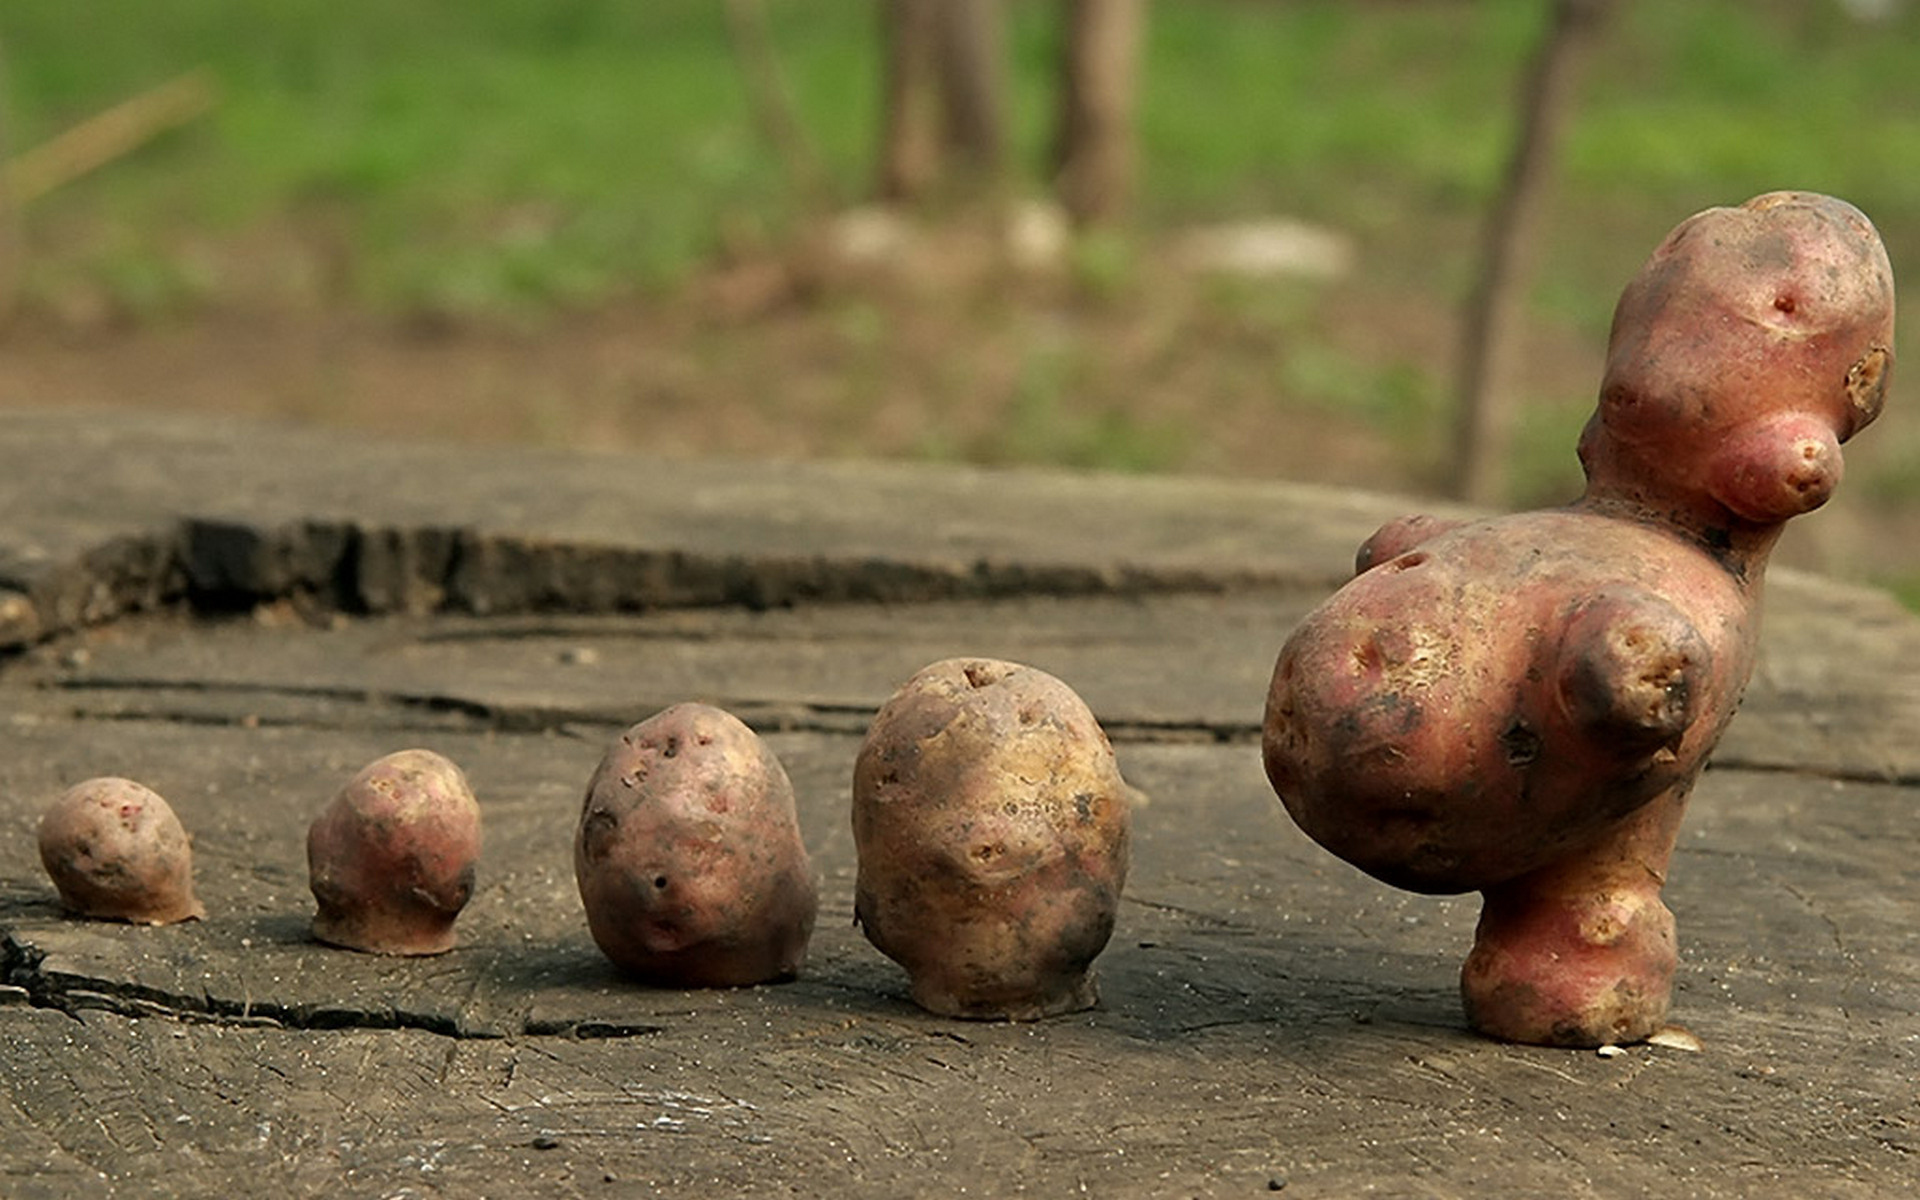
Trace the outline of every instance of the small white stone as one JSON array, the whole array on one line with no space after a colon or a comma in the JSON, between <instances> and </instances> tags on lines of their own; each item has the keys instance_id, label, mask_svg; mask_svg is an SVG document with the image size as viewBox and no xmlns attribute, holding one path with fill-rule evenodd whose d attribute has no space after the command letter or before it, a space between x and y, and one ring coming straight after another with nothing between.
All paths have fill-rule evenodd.
<instances>
[{"instance_id":1,"label":"small white stone","mask_svg":"<svg viewBox=\"0 0 1920 1200\"><path fill-rule=\"evenodd\" d=\"M1702 1042L1691 1032L1680 1026L1667 1026L1646 1039L1648 1044L1688 1052L1697 1053L1703 1050Z\"/></svg>"}]
</instances>

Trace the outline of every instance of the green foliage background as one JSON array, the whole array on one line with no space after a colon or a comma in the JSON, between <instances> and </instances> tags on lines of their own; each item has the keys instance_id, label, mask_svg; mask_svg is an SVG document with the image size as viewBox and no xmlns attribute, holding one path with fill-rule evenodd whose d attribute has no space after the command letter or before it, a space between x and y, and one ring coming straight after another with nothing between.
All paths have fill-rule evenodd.
<instances>
[{"instance_id":1,"label":"green foliage background","mask_svg":"<svg viewBox=\"0 0 1920 1200\"><path fill-rule=\"evenodd\" d=\"M221 82L224 103L209 121L63 193L46 223L100 225L92 270L124 257L164 260L181 227L230 228L288 213L320 213L339 223L353 247L352 295L375 305L442 303L463 307L590 301L622 288L670 286L700 263L731 223L777 231L793 212L776 163L756 137L714 0L326 0L12 0L0 11L14 143L21 148L175 73L205 63ZM1495 182L1511 128L1514 78L1545 17L1541 0L1441 0L1415 4L1332 0L1166 0L1153 6L1141 129L1145 156L1143 222L1150 227L1238 213L1284 211L1343 225L1389 249L1413 250L1436 219L1470 220ZM1563 189L1599 255L1670 225L1674 214L1787 184L1844 194L1876 216L1904 262L1920 248L1920 16L1910 5L1890 24L1853 22L1830 0L1628 0L1608 39L1568 143ZM865 0L769 0L766 9L803 118L844 194L857 196L868 173L877 93L873 6ZM1048 118L1054 5L1016 2L1012 34L1017 123L1024 161L1037 164ZM1585 309L1585 270L1606 270L1572 246L1563 256L1576 273L1546 294L1551 304ZM1459 271L1467 246L1406 255L1408 272Z\"/></svg>"}]
</instances>

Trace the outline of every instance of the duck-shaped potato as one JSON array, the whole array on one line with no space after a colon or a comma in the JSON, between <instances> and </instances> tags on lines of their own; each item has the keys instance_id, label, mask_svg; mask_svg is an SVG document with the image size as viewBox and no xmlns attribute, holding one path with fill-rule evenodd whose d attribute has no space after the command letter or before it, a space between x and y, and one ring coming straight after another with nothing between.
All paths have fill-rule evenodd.
<instances>
[{"instance_id":1,"label":"duck-shaped potato","mask_svg":"<svg viewBox=\"0 0 1920 1200\"><path fill-rule=\"evenodd\" d=\"M855 762L852 816L858 862L855 915L872 944L907 969L914 1002L936 1014L977 1019L1031 1019L1084 1009L1098 1000L1091 965L1111 936L1128 865L1130 803L1108 739L1082 700L1061 680L1031 667L987 659L952 659L929 665L906 682L877 713Z\"/></svg>"},{"instance_id":2,"label":"duck-shaped potato","mask_svg":"<svg viewBox=\"0 0 1920 1200\"><path fill-rule=\"evenodd\" d=\"M1578 445L1588 487L1571 507L1458 524L1413 517L1385 526L1360 551L1357 576L1304 621L1281 651L1266 705L1263 750L1269 778L1292 817L1320 844L1384 881L1417 891L1483 891L1486 903L1461 983L1470 1023L1491 1036L1522 1042L1587 1045L1643 1039L1664 1024L1676 960L1673 918L1659 898L1686 798L1708 754L1735 711L1754 663L1763 569L1786 520L1823 504L1842 475L1841 444L1879 415L1892 359L1894 282L1875 229L1854 207L1824 196L1783 191L1693 216L1668 235L1618 301L1598 407Z\"/></svg>"}]
</instances>

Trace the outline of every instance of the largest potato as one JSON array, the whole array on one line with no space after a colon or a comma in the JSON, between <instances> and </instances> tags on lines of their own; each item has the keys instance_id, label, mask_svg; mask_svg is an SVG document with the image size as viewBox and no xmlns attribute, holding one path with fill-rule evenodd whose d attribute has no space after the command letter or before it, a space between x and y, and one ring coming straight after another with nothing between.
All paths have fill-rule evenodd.
<instances>
[{"instance_id":1,"label":"largest potato","mask_svg":"<svg viewBox=\"0 0 1920 1200\"><path fill-rule=\"evenodd\" d=\"M1412 517L1387 525L1361 549L1358 575L1301 622L1280 653L1267 700L1263 749L1269 779L1297 824L1324 847L1388 883L1425 892L1481 890L1486 900L1460 983L1470 1025L1501 1040L1582 1046L1646 1039L1666 1022L1677 959L1674 918L1660 898L1689 792L1736 709L1756 660L1765 569L1786 521L1824 504L1843 476L1842 445L1880 415L1893 359L1894 283L1884 246L1864 214L1833 197L1784 191L1689 217L1655 249L1617 304L1598 404L1577 446L1587 488L1570 506L1461 524Z\"/></svg>"}]
</instances>

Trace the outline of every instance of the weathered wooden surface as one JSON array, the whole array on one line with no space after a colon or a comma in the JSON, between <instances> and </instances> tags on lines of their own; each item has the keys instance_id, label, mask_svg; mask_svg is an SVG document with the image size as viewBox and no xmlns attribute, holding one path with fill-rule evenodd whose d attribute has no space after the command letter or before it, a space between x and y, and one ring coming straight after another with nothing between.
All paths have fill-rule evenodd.
<instances>
[{"instance_id":1,"label":"weathered wooden surface","mask_svg":"<svg viewBox=\"0 0 1920 1200\"><path fill-rule=\"evenodd\" d=\"M1404 1196L1903 1194L1920 1174L1920 738L1920 625L1879 596L1805 579L1776 579L1762 670L1690 813L1668 892L1684 941L1675 1012L1705 1050L1634 1047L1619 1057L1497 1046L1463 1031L1454 984L1475 903L1404 895L1375 884L1310 845L1279 812L1259 771L1255 726L1274 651L1394 501L1293 489L956 472L534 460L360 448L290 434L167 423L127 428L53 417L0 425L0 602L13 595L15 652L0 661L0 1196L302 1192L379 1195L1011 1194ZM1114 736L1124 774L1143 792L1129 890L1094 1012L1032 1025L971 1024L925 1016L905 1001L904 977L851 926L850 765L870 712L908 672L950 653L1016 658L1055 672L1082 692ZM722 703L764 729L793 776L824 902L808 970L790 985L705 993L649 990L615 977L586 936L569 853L580 793L608 737L666 704L691 697ZM488 846L457 951L433 960L376 960L309 941L305 824L354 768L403 745L431 745L465 766L484 805ZM157 930L75 921L61 915L33 854L38 811L67 782L102 772L134 775L166 794L194 834L205 921ZM69 473L82 460L116 464L92 489Z\"/></svg>"}]
</instances>

